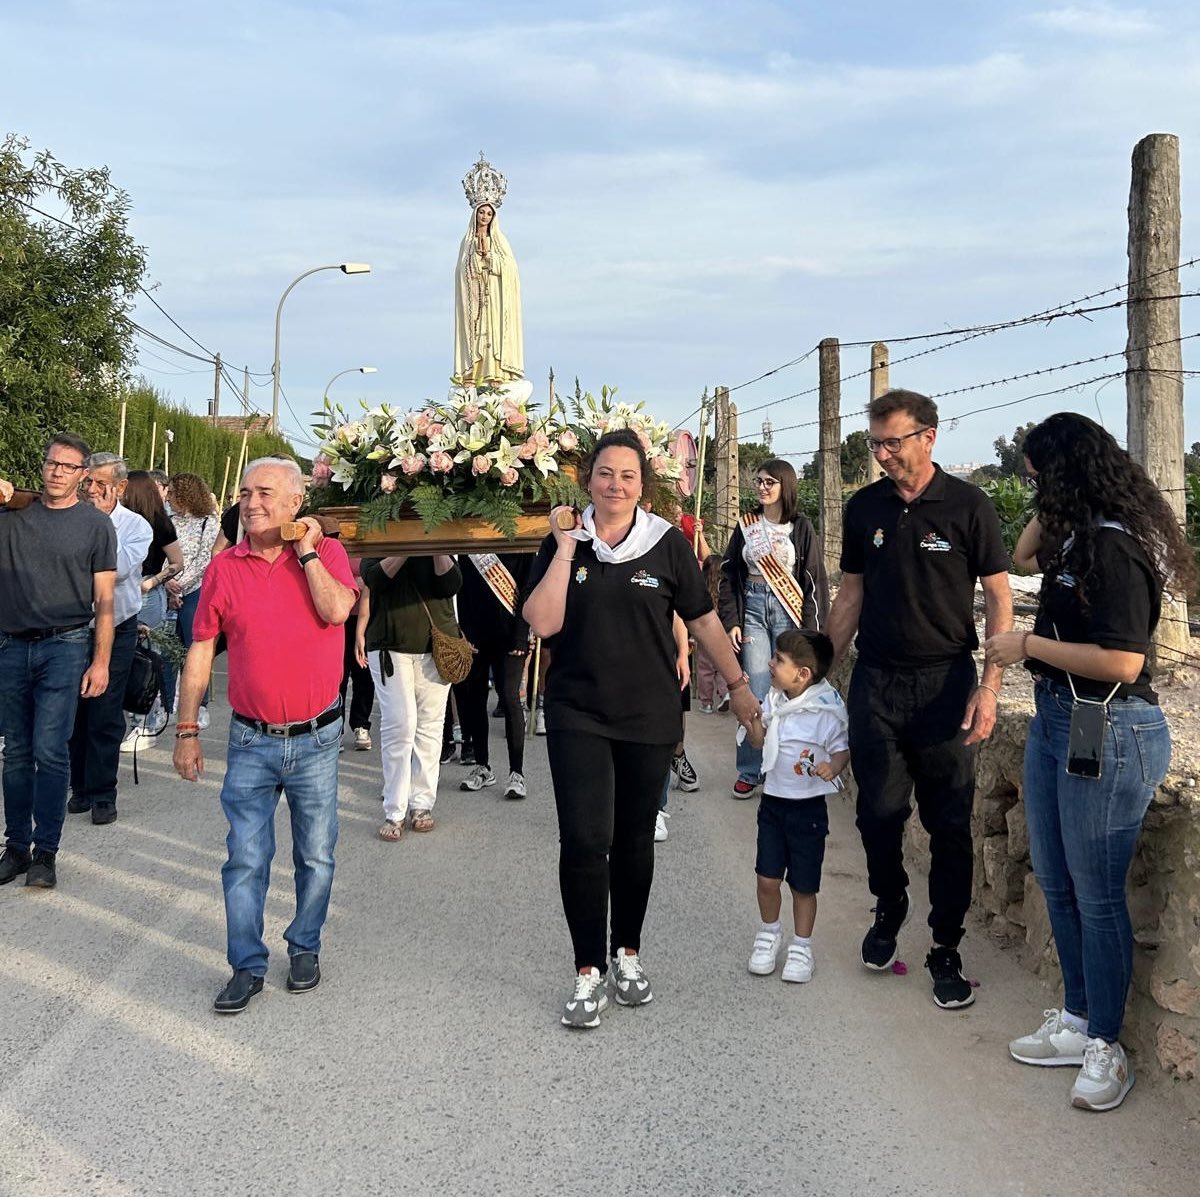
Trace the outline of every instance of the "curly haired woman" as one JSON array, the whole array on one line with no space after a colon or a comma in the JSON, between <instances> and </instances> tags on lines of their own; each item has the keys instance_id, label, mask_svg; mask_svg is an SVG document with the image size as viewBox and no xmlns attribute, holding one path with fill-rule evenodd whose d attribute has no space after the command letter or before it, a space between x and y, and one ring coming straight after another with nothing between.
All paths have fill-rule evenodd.
<instances>
[{"instance_id":1,"label":"curly haired woman","mask_svg":"<svg viewBox=\"0 0 1200 1197\"><path fill-rule=\"evenodd\" d=\"M1034 870L1046 899L1064 983L1063 1009L1048 1011L1040 1028L1009 1043L1010 1055L1027 1065L1080 1067L1069 1098L1073 1106L1097 1112L1117 1108L1134 1082L1119 1036L1132 972L1133 934L1125 893L1126 879L1145 813L1171 759L1171 735L1153 689L1147 657L1166 585L1187 589L1195 580L1195 562L1170 507L1142 469L1097 423L1075 413L1058 413L1031 430L1024 440L1026 469L1037 485L1036 514L1018 540L1014 558L1018 569L1045 569L1034 630L1002 633L986 641L988 661L1004 666L1023 660L1035 679L1036 715L1029 728L1024 765L1024 801Z\"/></svg>"}]
</instances>

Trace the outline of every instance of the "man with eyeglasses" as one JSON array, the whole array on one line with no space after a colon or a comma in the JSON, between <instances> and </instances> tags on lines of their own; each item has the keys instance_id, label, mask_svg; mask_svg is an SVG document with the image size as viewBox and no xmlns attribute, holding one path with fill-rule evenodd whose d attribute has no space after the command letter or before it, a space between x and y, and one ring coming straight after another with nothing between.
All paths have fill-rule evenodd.
<instances>
[{"instance_id":1,"label":"man with eyeglasses","mask_svg":"<svg viewBox=\"0 0 1200 1197\"><path fill-rule=\"evenodd\" d=\"M974 988L963 976L959 947L971 898L973 859L971 828L977 747L993 730L1003 669L987 664L979 683L973 654L979 647L974 615L975 581L983 587L987 637L1009 629L1013 623L1008 561L995 508L979 488L946 474L932 459L938 424L937 404L915 392L893 389L869 405L870 447L886 476L853 494L845 509L840 588L827 625L839 658L855 635L858 656L848 694L850 757L858 786L857 823L867 857L869 888L877 900L874 923L862 941L861 958L865 967L882 972L897 959L897 935L909 916L908 876L903 863L903 833L914 795L922 824L930 834L929 919L933 943L925 962L932 978L934 1002L941 1008L960 1008L974 1002Z\"/></svg>"},{"instance_id":2,"label":"man with eyeglasses","mask_svg":"<svg viewBox=\"0 0 1200 1197\"><path fill-rule=\"evenodd\" d=\"M0 886L25 873L27 886L50 889L57 883L55 861L65 817L70 766L68 746L78 702L103 693L108 685L113 633L113 596L116 560L116 535L110 519L78 498L80 481L87 477L88 444L65 432L54 437L45 448L40 499L19 510L0 509L0 731L6 738L3 775L6 845L0 860ZM3 487L0 496L7 503L12 489Z\"/></svg>"},{"instance_id":3,"label":"man with eyeglasses","mask_svg":"<svg viewBox=\"0 0 1200 1197\"><path fill-rule=\"evenodd\" d=\"M138 619L141 609L141 570L153 539L153 530L147 519L120 504L128 483L128 466L119 455L103 451L88 457L88 476L82 488L87 501L110 519L117 537L117 567L113 601L114 630L108 684L102 693L88 698L78 705L70 746L71 768L71 795L67 808L70 813L90 812L92 824L103 825L116 821L120 742L125 737L124 695L136 648Z\"/></svg>"}]
</instances>

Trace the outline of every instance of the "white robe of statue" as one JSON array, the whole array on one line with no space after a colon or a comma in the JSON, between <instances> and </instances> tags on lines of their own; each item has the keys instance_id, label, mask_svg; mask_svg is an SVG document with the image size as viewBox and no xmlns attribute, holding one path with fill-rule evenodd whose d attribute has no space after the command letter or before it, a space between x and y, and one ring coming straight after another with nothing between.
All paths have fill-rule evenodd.
<instances>
[{"instance_id":1,"label":"white robe of statue","mask_svg":"<svg viewBox=\"0 0 1200 1197\"><path fill-rule=\"evenodd\" d=\"M494 208L485 202L472 211L469 228L461 243L455 277L455 382L466 384L499 383L522 378L524 366L520 284L517 263L507 240L499 228Z\"/></svg>"}]
</instances>

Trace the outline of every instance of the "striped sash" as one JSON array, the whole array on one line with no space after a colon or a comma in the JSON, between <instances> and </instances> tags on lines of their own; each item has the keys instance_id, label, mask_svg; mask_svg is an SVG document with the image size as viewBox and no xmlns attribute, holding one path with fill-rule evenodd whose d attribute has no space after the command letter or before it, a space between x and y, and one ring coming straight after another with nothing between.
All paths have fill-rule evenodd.
<instances>
[{"instance_id":1,"label":"striped sash","mask_svg":"<svg viewBox=\"0 0 1200 1197\"><path fill-rule=\"evenodd\" d=\"M796 627L800 629L803 625L804 594L793 574L784 567L773 554L770 536L758 514L748 513L741 517L740 522L745 540L747 555L761 573L776 598Z\"/></svg>"},{"instance_id":2,"label":"striped sash","mask_svg":"<svg viewBox=\"0 0 1200 1197\"><path fill-rule=\"evenodd\" d=\"M511 573L494 553L469 554L470 559L497 599L510 615L515 615L517 596L517 585Z\"/></svg>"}]
</instances>

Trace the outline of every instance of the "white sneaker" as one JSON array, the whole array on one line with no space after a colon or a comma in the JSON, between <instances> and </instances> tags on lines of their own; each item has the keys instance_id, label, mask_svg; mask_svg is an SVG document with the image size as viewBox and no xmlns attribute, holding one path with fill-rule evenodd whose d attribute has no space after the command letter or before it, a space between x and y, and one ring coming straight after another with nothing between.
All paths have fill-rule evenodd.
<instances>
[{"instance_id":1,"label":"white sneaker","mask_svg":"<svg viewBox=\"0 0 1200 1197\"><path fill-rule=\"evenodd\" d=\"M657 812L655 825L654 840L657 843L665 841L668 837L668 829L665 821L670 817L668 812L661 810Z\"/></svg>"},{"instance_id":2,"label":"white sneaker","mask_svg":"<svg viewBox=\"0 0 1200 1197\"><path fill-rule=\"evenodd\" d=\"M131 753L137 750L144 750L155 745L157 739L140 724L130 730L122 741L119 748L120 753Z\"/></svg>"},{"instance_id":3,"label":"white sneaker","mask_svg":"<svg viewBox=\"0 0 1200 1197\"><path fill-rule=\"evenodd\" d=\"M775 932L762 928L756 934L748 965L749 970L752 974L765 976L773 974L777 966L778 956L783 940L782 931Z\"/></svg>"},{"instance_id":4,"label":"white sneaker","mask_svg":"<svg viewBox=\"0 0 1200 1197\"><path fill-rule=\"evenodd\" d=\"M573 995L565 1004L561 1020L563 1025L575 1028L593 1028L599 1026L601 1012L609 1005L605 978L601 976L598 969L594 967L584 973L576 974Z\"/></svg>"},{"instance_id":5,"label":"white sneaker","mask_svg":"<svg viewBox=\"0 0 1200 1197\"><path fill-rule=\"evenodd\" d=\"M1084 1054L1088 1041L1086 1034L1073 1028L1063 1020L1061 1010L1049 1009L1044 1012L1045 1021L1037 1030L1028 1035L1015 1039L1009 1043L1009 1051L1012 1058L1020 1062L1033 1065L1051 1067L1072 1065L1080 1068L1084 1062Z\"/></svg>"},{"instance_id":6,"label":"white sneaker","mask_svg":"<svg viewBox=\"0 0 1200 1197\"><path fill-rule=\"evenodd\" d=\"M354 729L354 746L357 751L368 751L372 748L372 743L369 730L363 727Z\"/></svg>"},{"instance_id":7,"label":"white sneaker","mask_svg":"<svg viewBox=\"0 0 1200 1197\"><path fill-rule=\"evenodd\" d=\"M710 703L701 703L698 709L701 714L710 715L714 713L714 706Z\"/></svg>"},{"instance_id":8,"label":"white sneaker","mask_svg":"<svg viewBox=\"0 0 1200 1197\"><path fill-rule=\"evenodd\" d=\"M542 736L546 735L546 727L545 714L543 709L539 708L536 712L535 723L535 735Z\"/></svg>"},{"instance_id":9,"label":"white sneaker","mask_svg":"<svg viewBox=\"0 0 1200 1197\"><path fill-rule=\"evenodd\" d=\"M210 723L208 709L206 705L201 705L198 710L197 721L199 726L199 730L204 730L208 728Z\"/></svg>"},{"instance_id":10,"label":"white sneaker","mask_svg":"<svg viewBox=\"0 0 1200 1197\"><path fill-rule=\"evenodd\" d=\"M802 945L793 941L788 947L782 974L782 980L788 982L805 983L812 979L815 967L811 945Z\"/></svg>"},{"instance_id":11,"label":"white sneaker","mask_svg":"<svg viewBox=\"0 0 1200 1197\"><path fill-rule=\"evenodd\" d=\"M508 800L517 800L524 799L527 795L525 779L520 772L514 770L510 772L504 798Z\"/></svg>"},{"instance_id":12,"label":"white sneaker","mask_svg":"<svg viewBox=\"0 0 1200 1197\"><path fill-rule=\"evenodd\" d=\"M616 1002L620 1005L629 1006L636 1006L650 1003L653 999L650 983L637 953L621 948L613 959L608 978L613 989Z\"/></svg>"},{"instance_id":13,"label":"white sneaker","mask_svg":"<svg viewBox=\"0 0 1200 1197\"><path fill-rule=\"evenodd\" d=\"M1098 1112L1114 1109L1121 1104L1134 1082L1134 1076L1128 1065L1125 1051L1119 1043L1110 1044L1101 1038L1087 1039L1082 1068L1071 1091L1071 1103L1073 1107Z\"/></svg>"},{"instance_id":14,"label":"white sneaker","mask_svg":"<svg viewBox=\"0 0 1200 1197\"><path fill-rule=\"evenodd\" d=\"M486 787L495 786L496 778L493 772L488 766L476 765L460 784L460 791L478 791Z\"/></svg>"},{"instance_id":15,"label":"white sneaker","mask_svg":"<svg viewBox=\"0 0 1200 1197\"><path fill-rule=\"evenodd\" d=\"M168 721L168 717L162 705L160 700L156 699L151 711L146 719L146 728L152 735L156 735L164 730Z\"/></svg>"}]
</instances>

